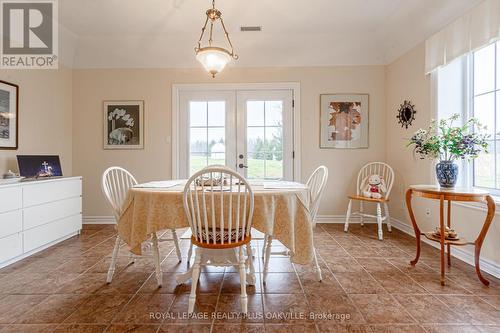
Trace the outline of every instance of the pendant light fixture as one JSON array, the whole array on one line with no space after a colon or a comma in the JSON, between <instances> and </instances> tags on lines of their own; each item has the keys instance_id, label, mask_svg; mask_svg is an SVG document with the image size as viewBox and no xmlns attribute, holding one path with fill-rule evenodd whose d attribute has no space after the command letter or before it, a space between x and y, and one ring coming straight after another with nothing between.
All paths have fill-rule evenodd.
<instances>
[{"instance_id":1,"label":"pendant light fixture","mask_svg":"<svg viewBox=\"0 0 500 333\"><path fill-rule=\"evenodd\" d=\"M232 44L222 18L222 14L219 10L215 8L215 0L212 0L212 7L206 11L206 19L200 37L198 41L198 45L195 49L196 55L196 59L202 64L206 71L212 75L212 77L221 72L232 59L238 60L238 56L234 52ZM214 26L217 22L219 20L231 50L229 52L227 49L213 45L213 34ZM210 24L208 46L202 47L201 44L208 24Z\"/></svg>"}]
</instances>

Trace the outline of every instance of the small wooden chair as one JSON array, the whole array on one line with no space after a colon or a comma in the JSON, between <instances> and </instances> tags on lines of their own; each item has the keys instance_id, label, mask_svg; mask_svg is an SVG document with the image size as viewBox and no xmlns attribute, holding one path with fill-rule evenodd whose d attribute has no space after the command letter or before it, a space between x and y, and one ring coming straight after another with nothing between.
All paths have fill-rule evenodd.
<instances>
[{"instance_id":1,"label":"small wooden chair","mask_svg":"<svg viewBox=\"0 0 500 333\"><path fill-rule=\"evenodd\" d=\"M123 168L114 166L105 170L102 176L102 191L107 201L113 212L117 224L122 212L123 205L129 189L138 183L132 174ZM156 270L156 274L159 287L162 283L158 243L158 238L156 233L152 233L151 240L153 247L153 255L155 260ZM111 283L116 267L116 263L121 242L121 237L117 235L110 265L107 276L107 283ZM161 239L164 240L173 240L175 245L177 256L180 262L182 259L179 244L178 237L175 229L171 229L172 235L172 239ZM132 264L135 261L132 252L130 256Z\"/></svg>"},{"instance_id":2,"label":"small wooden chair","mask_svg":"<svg viewBox=\"0 0 500 333\"><path fill-rule=\"evenodd\" d=\"M348 196L349 199L344 230L346 232L348 231L350 216L359 216L361 227L364 223L364 217L373 218L377 219L378 229L378 239L383 240L382 222L386 220L388 231L391 232L391 227L389 209L387 204L394 180L394 171L388 164L381 162L371 162L362 167L358 174L357 181L356 195L352 195ZM379 199L364 197L361 192L361 187L371 175L379 175L385 182L387 191L384 193L383 197ZM376 203L376 215L373 215L364 213L363 202ZM351 213L352 204L352 200L359 201L360 206L359 211ZM382 212L381 205L383 205L385 215L382 217Z\"/></svg>"},{"instance_id":3,"label":"small wooden chair","mask_svg":"<svg viewBox=\"0 0 500 333\"><path fill-rule=\"evenodd\" d=\"M186 216L192 231L191 241L195 246L195 257L192 269L192 277L191 290L189 298L188 313L193 313L196 299L196 292L201 266L237 266L240 274L241 294L241 307L243 314L248 312L246 288L246 264L249 263L251 280L255 280L255 273L253 265L252 250L250 245L252 221L254 206L254 195L251 187L242 176L228 168L220 167L207 167L195 173L187 182L184 189L183 203ZM245 258L244 246L246 249L247 258Z\"/></svg>"}]
</instances>

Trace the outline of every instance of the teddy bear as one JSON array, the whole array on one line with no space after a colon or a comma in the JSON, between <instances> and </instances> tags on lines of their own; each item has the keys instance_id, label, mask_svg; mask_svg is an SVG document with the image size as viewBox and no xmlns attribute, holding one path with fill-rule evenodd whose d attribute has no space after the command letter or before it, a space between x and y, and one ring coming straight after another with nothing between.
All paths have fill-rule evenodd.
<instances>
[{"instance_id":1,"label":"teddy bear","mask_svg":"<svg viewBox=\"0 0 500 333\"><path fill-rule=\"evenodd\" d=\"M384 179L378 175L374 174L366 178L362 183L361 189L363 196L376 199L381 199L387 190Z\"/></svg>"}]
</instances>

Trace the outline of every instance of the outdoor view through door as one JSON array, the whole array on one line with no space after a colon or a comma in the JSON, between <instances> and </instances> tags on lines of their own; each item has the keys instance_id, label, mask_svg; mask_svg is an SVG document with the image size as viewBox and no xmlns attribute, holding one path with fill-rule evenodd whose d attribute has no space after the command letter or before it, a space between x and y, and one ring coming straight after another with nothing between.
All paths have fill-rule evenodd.
<instances>
[{"instance_id":1,"label":"outdoor view through door","mask_svg":"<svg viewBox=\"0 0 500 333\"><path fill-rule=\"evenodd\" d=\"M189 140L190 152L189 157L190 171L190 175L207 166L215 164L221 165L225 165L226 138L225 131L225 108L225 101L189 101L189 117L190 123Z\"/></svg>"},{"instance_id":2,"label":"outdoor view through door","mask_svg":"<svg viewBox=\"0 0 500 333\"><path fill-rule=\"evenodd\" d=\"M280 179L293 180L293 125L292 90L261 90L257 91L180 92L180 126L186 128L185 139L180 141L180 164L180 176L188 177L197 171L209 165L226 165L239 172L249 179L260 179L275 180ZM182 169L188 170L188 174L182 175Z\"/></svg>"},{"instance_id":3,"label":"outdoor view through door","mask_svg":"<svg viewBox=\"0 0 500 333\"><path fill-rule=\"evenodd\" d=\"M246 141L247 159L247 164L248 168L247 173L247 178L268 179L281 179L283 176L283 101L246 101L247 115L247 137Z\"/></svg>"}]
</instances>

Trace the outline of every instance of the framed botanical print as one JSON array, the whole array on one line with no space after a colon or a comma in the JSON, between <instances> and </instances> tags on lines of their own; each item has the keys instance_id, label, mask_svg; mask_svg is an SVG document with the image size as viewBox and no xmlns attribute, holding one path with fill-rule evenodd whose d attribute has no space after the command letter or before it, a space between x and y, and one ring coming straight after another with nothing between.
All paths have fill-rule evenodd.
<instances>
[{"instance_id":1,"label":"framed botanical print","mask_svg":"<svg viewBox=\"0 0 500 333\"><path fill-rule=\"evenodd\" d=\"M144 149L144 101L104 101L103 105L104 123L104 149Z\"/></svg>"},{"instance_id":2,"label":"framed botanical print","mask_svg":"<svg viewBox=\"0 0 500 333\"><path fill-rule=\"evenodd\" d=\"M19 89L18 85L3 81L0 80L0 149L10 149L14 150L18 148L18 115L19 93Z\"/></svg>"},{"instance_id":3,"label":"framed botanical print","mask_svg":"<svg viewBox=\"0 0 500 333\"><path fill-rule=\"evenodd\" d=\"M369 94L320 94L320 148L334 148L345 149L368 148L369 124Z\"/></svg>"}]
</instances>

